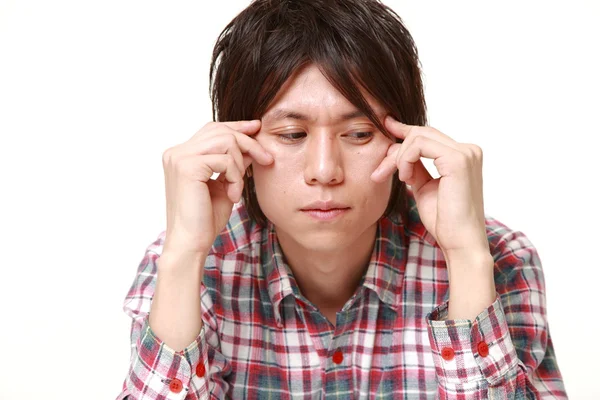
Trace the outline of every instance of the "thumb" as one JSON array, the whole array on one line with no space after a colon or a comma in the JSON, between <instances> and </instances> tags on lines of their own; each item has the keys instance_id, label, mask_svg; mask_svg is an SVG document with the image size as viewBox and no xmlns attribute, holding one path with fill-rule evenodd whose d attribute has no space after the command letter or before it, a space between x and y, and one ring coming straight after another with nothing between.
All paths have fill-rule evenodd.
<instances>
[{"instance_id":1,"label":"thumb","mask_svg":"<svg viewBox=\"0 0 600 400\"><path fill-rule=\"evenodd\" d=\"M253 161L252 157L246 154L243 154L243 159L244 171L241 172L245 172L252 163Z\"/></svg>"}]
</instances>

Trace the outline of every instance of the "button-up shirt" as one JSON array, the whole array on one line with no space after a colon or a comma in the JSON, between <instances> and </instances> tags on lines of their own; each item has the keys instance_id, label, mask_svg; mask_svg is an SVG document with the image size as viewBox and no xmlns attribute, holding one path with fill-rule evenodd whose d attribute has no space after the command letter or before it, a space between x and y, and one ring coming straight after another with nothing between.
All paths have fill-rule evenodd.
<instances>
[{"instance_id":1,"label":"button-up shirt","mask_svg":"<svg viewBox=\"0 0 600 400\"><path fill-rule=\"evenodd\" d=\"M131 362L118 399L263 399L446 399L567 398L548 327L543 271L538 253L523 232L514 231L486 214L486 227L491 254L494 260L494 274L497 296L494 302L474 319L448 320L449 275L442 251L420 221L413 195L407 190L410 210L407 223L385 216L378 221L374 247L369 265L353 295L336 314L335 326L301 292L290 268L286 263L273 225L259 226L250 220L243 204L236 204L226 228L217 238L205 262L201 298L203 326L197 338L180 352L172 350L150 329L148 317L156 283L157 265L165 239L164 231L148 246L124 303L124 312L131 317Z\"/></svg>"}]
</instances>

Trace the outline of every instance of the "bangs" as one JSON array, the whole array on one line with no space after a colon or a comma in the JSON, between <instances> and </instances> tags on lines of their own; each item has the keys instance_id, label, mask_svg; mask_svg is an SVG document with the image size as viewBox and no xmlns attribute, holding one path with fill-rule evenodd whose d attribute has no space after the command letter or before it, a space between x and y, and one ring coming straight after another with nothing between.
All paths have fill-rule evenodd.
<instances>
[{"instance_id":1,"label":"bangs","mask_svg":"<svg viewBox=\"0 0 600 400\"><path fill-rule=\"evenodd\" d=\"M389 133L367 99L373 99L384 108L385 112L401 122L412 125L427 125L426 107L418 53L412 37L397 14L377 0L254 0L229 23L218 37L213 52L209 75L209 90L212 102L213 121L230 121L260 119L286 87L286 83L297 73L309 65L316 65L326 78L349 102L366 115L378 130L394 141L401 141ZM394 181L386 216L400 214L402 220L407 221L406 188L404 182ZM245 177L244 198L251 218L261 224L266 221L253 192L253 180Z\"/></svg>"}]
</instances>

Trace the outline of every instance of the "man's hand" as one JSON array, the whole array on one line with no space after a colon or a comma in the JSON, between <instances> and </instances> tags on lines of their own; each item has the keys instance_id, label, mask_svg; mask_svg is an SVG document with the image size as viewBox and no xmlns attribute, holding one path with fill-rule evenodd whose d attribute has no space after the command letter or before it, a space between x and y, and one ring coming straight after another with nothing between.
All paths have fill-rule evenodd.
<instances>
[{"instance_id":1,"label":"man's hand","mask_svg":"<svg viewBox=\"0 0 600 400\"><path fill-rule=\"evenodd\" d=\"M186 142L168 149L163 154L163 159L167 212L167 231L164 248L166 252L198 254L207 254L216 237L225 226L231 215L233 204L241 199L243 188L243 177L248 166L254 161L266 166L273 162L273 157L252 137L260 130L261 124L260 120L248 121L212 122L208 123ZM210 179L214 173L220 174L216 180Z\"/></svg>"},{"instance_id":2,"label":"man's hand","mask_svg":"<svg viewBox=\"0 0 600 400\"><path fill-rule=\"evenodd\" d=\"M461 304L466 303L467 294L461 293L471 285L479 300L474 303L478 311L465 311L472 318L493 302L495 295L493 280L493 260L491 256L486 232L483 199L482 164L483 156L481 148L476 145L459 143L434 128L429 127L405 125L388 115L384 122L387 129L398 138L403 139L403 143L395 143L390 146L386 156L370 178L381 183L397 170L399 179L412 187L420 218L428 232L435 238L445 256L449 271L451 291L450 303ZM421 157L432 159L441 177L433 179L421 161ZM471 292L470 303L475 300ZM464 312L458 312L463 317ZM486 288L481 290L475 288Z\"/></svg>"}]
</instances>

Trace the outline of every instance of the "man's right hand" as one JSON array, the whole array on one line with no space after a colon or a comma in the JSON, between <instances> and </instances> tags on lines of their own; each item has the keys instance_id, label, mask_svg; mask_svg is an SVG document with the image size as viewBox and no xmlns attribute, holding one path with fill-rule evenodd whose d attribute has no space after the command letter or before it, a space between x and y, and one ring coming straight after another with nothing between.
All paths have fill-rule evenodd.
<instances>
[{"instance_id":1,"label":"man's right hand","mask_svg":"<svg viewBox=\"0 0 600 400\"><path fill-rule=\"evenodd\" d=\"M186 142L167 149L163 154L163 165L165 180L167 219L166 237L163 252L174 253L181 255L207 254L217 236L224 228L231 214L234 203L240 201L243 189L243 178L246 169L253 160L264 166L273 163L273 158L252 136L260 131L261 120L252 121L212 122L207 124ZM216 180L210 180L214 172L220 174Z\"/></svg>"}]
</instances>

